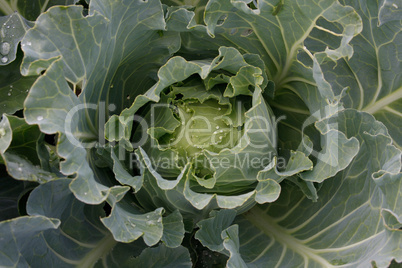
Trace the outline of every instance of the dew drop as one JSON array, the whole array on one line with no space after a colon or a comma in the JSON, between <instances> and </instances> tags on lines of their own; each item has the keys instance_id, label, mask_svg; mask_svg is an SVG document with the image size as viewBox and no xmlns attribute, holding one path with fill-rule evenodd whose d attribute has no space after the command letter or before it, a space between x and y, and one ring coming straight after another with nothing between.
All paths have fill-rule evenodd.
<instances>
[{"instance_id":1,"label":"dew drop","mask_svg":"<svg viewBox=\"0 0 402 268\"><path fill-rule=\"evenodd\" d=\"M111 105L110 103L108 107L109 111L113 111L112 112L116 110L116 105L112 103Z\"/></svg>"},{"instance_id":2,"label":"dew drop","mask_svg":"<svg viewBox=\"0 0 402 268\"><path fill-rule=\"evenodd\" d=\"M10 92L9 91L7 95L10 96L13 94Z\"/></svg>"},{"instance_id":3,"label":"dew drop","mask_svg":"<svg viewBox=\"0 0 402 268\"><path fill-rule=\"evenodd\" d=\"M84 195L87 195L87 192L85 192Z\"/></svg>"},{"instance_id":4,"label":"dew drop","mask_svg":"<svg viewBox=\"0 0 402 268\"><path fill-rule=\"evenodd\" d=\"M145 223L149 226L154 226L155 224L155 222L153 221L148 221Z\"/></svg>"},{"instance_id":5,"label":"dew drop","mask_svg":"<svg viewBox=\"0 0 402 268\"><path fill-rule=\"evenodd\" d=\"M3 42L1 45L1 54L6 55L10 52L10 47L11 49L10 43L7 42Z\"/></svg>"},{"instance_id":6,"label":"dew drop","mask_svg":"<svg viewBox=\"0 0 402 268\"><path fill-rule=\"evenodd\" d=\"M43 120L43 116L38 116L37 119L39 121Z\"/></svg>"},{"instance_id":7,"label":"dew drop","mask_svg":"<svg viewBox=\"0 0 402 268\"><path fill-rule=\"evenodd\" d=\"M395 3L391 5L396 9L398 9L398 4L397 6Z\"/></svg>"},{"instance_id":8,"label":"dew drop","mask_svg":"<svg viewBox=\"0 0 402 268\"><path fill-rule=\"evenodd\" d=\"M6 63L8 60L9 59L5 56L1 58L1 62L4 63Z\"/></svg>"},{"instance_id":9,"label":"dew drop","mask_svg":"<svg viewBox=\"0 0 402 268\"><path fill-rule=\"evenodd\" d=\"M162 222L162 218L160 218L162 217L158 218L157 222L159 223Z\"/></svg>"},{"instance_id":10,"label":"dew drop","mask_svg":"<svg viewBox=\"0 0 402 268\"><path fill-rule=\"evenodd\" d=\"M219 129L221 127L217 126L216 125L216 129Z\"/></svg>"},{"instance_id":11,"label":"dew drop","mask_svg":"<svg viewBox=\"0 0 402 268\"><path fill-rule=\"evenodd\" d=\"M220 26L223 25L224 21L227 19L228 15L226 14L224 15L222 15L218 20L216 24L218 25L216 26Z\"/></svg>"},{"instance_id":12,"label":"dew drop","mask_svg":"<svg viewBox=\"0 0 402 268\"><path fill-rule=\"evenodd\" d=\"M13 87L13 85L10 85L10 88L14 88ZM10 90L11 90L12 89L10 89Z\"/></svg>"},{"instance_id":13,"label":"dew drop","mask_svg":"<svg viewBox=\"0 0 402 268\"><path fill-rule=\"evenodd\" d=\"M240 36L242 37L246 37L252 34L253 32L253 30L251 29L247 29L243 30L243 31Z\"/></svg>"},{"instance_id":14,"label":"dew drop","mask_svg":"<svg viewBox=\"0 0 402 268\"><path fill-rule=\"evenodd\" d=\"M20 171L21 173L22 169L21 167L20 167L18 167L18 171Z\"/></svg>"},{"instance_id":15,"label":"dew drop","mask_svg":"<svg viewBox=\"0 0 402 268\"><path fill-rule=\"evenodd\" d=\"M4 136L6 133L5 129L4 128L0 128L0 137Z\"/></svg>"},{"instance_id":16,"label":"dew drop","mask_svg":"<svg viewBox=\"0 0 402 268\"><path fill-rule=\"evenodd\" d=\"M11 27L9 25L5 27L8 29Z\"/></svg>"},{"instance_id":17,"label":"dew drop","mask_svg":"<svg viewBox=\"0 0 402 268\"><path fill-rule=\"evenodd\" d=\"M27 45L30 46L33 44L31 42L27 42Z\"/></svg>"}]
</instances>

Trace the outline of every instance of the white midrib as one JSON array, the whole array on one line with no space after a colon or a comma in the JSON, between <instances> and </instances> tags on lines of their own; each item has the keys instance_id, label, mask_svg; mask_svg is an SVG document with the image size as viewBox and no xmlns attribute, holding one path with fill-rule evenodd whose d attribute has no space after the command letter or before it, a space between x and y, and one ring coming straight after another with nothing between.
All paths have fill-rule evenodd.
<instances>
[{"instance_id":1,"label":"white midrib","mask_svg":"<svg viewBox=\"0 0 402 268\"><path fill-rule=\"evenodd\" d=\"M266 215L264 211L257 207L255 207L247 213L243 214L244 217L263 232L265 234L271 237L275 240L280 243L285 247L301 255L304 259L313 261L327 268L335 267L326 260L320 256L315 253L313 249L310 248L305 245L299 240L287 233L285 229L275 223L273 219Z\"/></svg>"},{"instance_id":2,"label":"white midrib","mask_svg":"<svg viewBox=\"0 0 402 268\"><path fill-rule=\"evenodd\" d=\"M281 73L280 72L278 72L277 76L280 73L279 78L275 77L279 79L273 79L279 84L283 84L282 83L281 81L285 79L288 74L291 65L295 59L296 51L297 53L298 48L302 47L302 45L301 45L304 41L309 35L315 26L316 28L316 22L322 15L325 12L333 6L331 5L326 9L322 10L320 14L315 17L311 24L303 35L294 43L290 49L286 62Z\"/></svg>"},{"instance_id":3,"label":"white midrib","mask_svg":"<svg viewBox=\"0 0 402 268\"><path fill-rule=\"evenodd\" d=\"M93 267L97 261L107 254L117 243L114 239L112 235L108 235L98 243L98 245L87 254L76 266L78 268L84 268Z\"/></svg>"},{"instance_id":4,"label":"white midrib","mask_svg":"<svg viewBox=\"0 0 402 268\"><path fill-rule=\"evenodd\" d=\"M363 109L362 111L367 112L373 114L382 109L388 105L396 101L401 98L402 98L402 87L401 87L397 89L397 90L383 98L368 106Z\"/></svg>"}]
</instances>

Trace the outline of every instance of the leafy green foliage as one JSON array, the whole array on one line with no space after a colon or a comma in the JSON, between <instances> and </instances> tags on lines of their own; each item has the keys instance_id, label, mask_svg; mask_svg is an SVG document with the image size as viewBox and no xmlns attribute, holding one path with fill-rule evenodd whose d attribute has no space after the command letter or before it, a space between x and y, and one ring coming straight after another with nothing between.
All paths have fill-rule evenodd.
<instances>
[{"instance_id":1,"label":"leafy green foliage","mask_svg":"<svg viewBox=\"0 0 402 268\"><path fill-rule=\"evenodd\" d=\"M191 267L202 266L251 267L386 267L402 261L402 219L401 132L402 118L401 13L402 3L398 0L354 0L258 1L206 0L143 1L139 0L44 1L0 0L1 17L0 122L0 267Z\"/></svg>"}]
</instances>

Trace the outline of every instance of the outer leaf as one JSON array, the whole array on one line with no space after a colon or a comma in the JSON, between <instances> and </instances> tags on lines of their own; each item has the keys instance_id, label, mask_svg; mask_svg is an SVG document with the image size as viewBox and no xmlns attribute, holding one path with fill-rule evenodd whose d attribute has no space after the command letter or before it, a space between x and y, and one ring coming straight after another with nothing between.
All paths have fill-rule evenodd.
<instances>
[{"instance_id":1,"label":"outer leaf","mask_svg":"<svg viewBox=\"0 0 402 268\"><path fill-rule=\"evenodd\" d=\"M81 198L89 203L98 203L107 198L108 188L96 181L89 164L86 159L86 152L79 140L74 137L74 132L78 132L79 118L85 118L83 111L78 110L78 116L67 118L70 111L74 111L80 103L77 98L68 86L63 74L61 62L56 60L51 66L48 71L44 76L40 77L31 90L25 102L26 110L25 114L26 120L29 124L38 124L43 132L49 134L60 133L57 152L59 156L67 160L61 162L61 172L66 175L77 174L76 179L72 181L71 187ZM53 90L52 95L57 102L49 102L47 97L48 93L48 89ZM54 109L55 105L60 108Z\"/></svg>"},{"instance_id":2,"label":"outer leaf","mask_svg":"<svg viewBox=\"0 0 402 268\"><path fill-rule=\"evenodd\" d=\"M134 241L140 237L143 236L145 243L149 246L157 244L162 237L163 232L162 215L164 211L163 208L158 209L153 212L143 214L131 204L123 201L119 202L124 194L128 189L125 187L118 191L124 191L116 193L117 189L113 190L109 200L112 206L112 213L107 217L102 219L102 221L107 228L111 231L115 239L120 242L130 242ZM115 197L114 195L120 196L120 197Z\"/></svg>"},{"instance_id":3,"label":"outer leaf","mask_svg":"<svg viewBox=\"0 0 402 268\"><path fill-rule=\"evenodd\" d=\"M402 254L400 247L402 238L400 230L393 230L383 223L382 217L387 216L385 223L392 225L388 214L393 213L394 217L400 213L396 205L400 201L400 195L395 193L400 192L400 175L391 175L397 173L401 170L401 152L391 145L391 139L387 136L385 127L368 114L357 112L353 110L342 111L338 116L327 119L326 125L333 126L335 121L339 122L339 130L345 133L347 137L355 136L359 140L360 146L359 153L347 168L336 175L333 179L325 181L319 192L320 197L316 203L312 203L293 187L285 187L279 199L270 205L256 207L234 221L239 225L240 245L240 254L249 267L259 267L263 264L268 266L273 265L280 267L296 267L300 266L317 267L333 267L340 265L347 267L365 267L370 265L371 261L375 261L378 267L386 267L393 258L400 262ZM384 176L384 180L391 180L389 186L394 185L393 194L389 193L387 189L382 190L373 179L373 174L380 170ZM381 179L377 178L378 183L381 184Z\"/></svg>"},{"instance_id":4,"label":"outer leaf","mask_svg":"<svg viewBox=\"0 0 402 268\"><path fill-rule=\"evenodd\" d=\"M3 133L0 137L0 154L7 168L9 175L16 179L20 180L33 181L41 183L58 178L58 175L46 170L46 166L42 166L38 152L41 148L40 141L44 138L37 127L38 126L29 126L24 120L17 117L4 115L3 119L0 123L0 128Z\"/></svg>"},{"instance_id":5,"label":"outer leaf","mask_svg":"<svg viewBox=\"0 0 402 268\"><path fill-rule=\"evenodd\" d=\"M400 56L402 49L402 37L401 16L396 15L401 9L401 5L396 1L373 1L356 0L352 1L342 1L354 7L362 19L364 30L350 42L354 49L353 57L339 59L336 63L326 58L320 63L326 78L338 95L345 87L349 87L348 93L341 99L345 106L368 112L372 114L386 125L397 146L401 149L402 101L402 79L401 75L402 71ZM327 46L331 48L336 47L339 42L338 38L332 38L330 33L339 32L339 28L335 25L326 23L318 20L319 25L323 26L327 32L316 29L305 42L308 48L314 51L321 50ZM389 19L385 19L388 13Z\"/></svg>"},{"instance_id":6,"label":"outer leaf","mask_svg":"<svg viewBox=\"0 0 402 268\"><path fill-rule=\"evenodd\" d=\"M322 16L326 16L325 12L334 14L332 19L337 19L345 28L350 26L353 29L351 33L358 31L358 18L351 8L340 8L337 2L327 0L315 1L309 1L302 3L291 1L284 3L283 7L279 13L273 16L275 5L269 1L259 1L255 9L248 7L245 1L226 1L209 1L206 7L205 18L205 22L208 30L211 35L215 35L216 39L210 42L214 44L223 45L228 42L244 51L257 54L261 56L266 65L269 78L274 80L277 85L281 85L285 80L289 82L289 70L295 59L297 50L302 47L302 43L314 27L317 19ZM187 49L203 51L202 47L213 45L204 43L197 44L191 43L192 47ZM206 39L205 35L197 33L198 36L192 36L187 38ZM346 41L342 46L348 45Z\"/></svg>"},{"instance_id":7,"label":"outer leaf","mask_svg":"<svg viewBox=\"0 0 402 268\"><path fill-rule=\"evenodd\" d=\"M228 250L230 254L230 258L228 260L226 267L231 268L247 268L246 264L241 257L239 253L239 248L238 227L237 225L233 225L228 228L222 232L222 239L224 239L223 243L224 247Z\"/></svg>"},{"instance_id":8,"label":"outer leaf","mask_svg":"<svg viewBox=\"0 0 402 268\"><path fill-rule=\"evenodd\" d=\"M30 183L15 180L10 177L6 176L1 176L0 181L0 221L8 220L19 216L25 212L20 211L19 203L21 202L21 198L34 186ZM0 171L3 172L3 166L0 166Z\"/></svg>"},{"instance_id":9,"label":"outer leaf","mask_svg":"<svg viewBox=\"0 0 402 268\"><path fill-rule=\"evenodd\" d=\"M61 222L57 219L51 219L41 216L27 217L22 217L11 220L0 222L0 265L4 267L15 267L19 266L23 267L29 266L29 259L39 257L44 253L40 250L47 246L43 236L44 232L50 229L57 229ZM30 236L30 240L26 238Z\"/></svg>"},{"instance_id":10,"label":"outer leaf","mask_svg":"<svg viewBox=\"0 0 402 268\"><path fill-rule=\"evenodd\" d=\"M11 114L23 108L23 103L28 93L29 89L37 77L22 77L19 67L21 63L23 55L20 49L17 54L17 59L11 63L5 66L0 66L0 114L6 113Z\"/></svg>"},{"instance_id":11,"label":"outer leaf","mask_svg":"<svg viewBox=\"0 0 402 268\"><path fill-rule=\"evenodd\" d=\"M383 0L379 2L382 3L379 8L379 15L378 22L380 26L385 23L389 21L400 20L400 19L402 15L402 1L400 0Z\"/></svg>"},{"instance_id":12,"label":"outer leaf","mask_svg":"<svg viewBox=\"0 0 402 268\"><path fill-rule=\"evenodd\" d=\"M167 247L162 244L161 243L158 247L145 249L140 256L127 262L125 265L131 267L148 267L152 268L167 267L171 267L188 268L192 266L190 255L187 249L181 246L177 248L173 249Z\"/></svg>"},{"instance_id":13,"label":"outer leaf","mask_svg":"<svg viewBox=\"0 0 402 268\"><path fill-rule=\"evenodd\" d=\"M183 241L185 231L184 229L183 218L179 211L177 209L176 211L172 213L166 217L163 218L163 235L161 239L166 245L167 247L174 248L179 247L182 243L182 239Z\"/></svg>"},{"instance_id":14,"label":"outer leaf","mask_svg":"<svg viewBox=\"0 0 402 268\"><path fill-rule=\"evenodd\" d=\"M143 181L141 176L132 176L119 160L114 151L115 150L111 150L111 157L113 160L113 171L115 175L117 180L122 184L124 185L128 185L134 188L135 191L138 191L142 186Z\"/></svg>"},{"instance_id":15,"label":"outer leaf","mask_svg":"<svg viewBox=\"0 0 402 268\"><path fill-rule=\"evenodd\" d=\"M402 208L399 206L402 202L402 173L392 174L385 172L378 172L380 173L372 176L379 187L380 187L386 199L385 201L387 205L384 209L383 213L387 213L385 210L394 215L390 218L395 217L394 222L400 225L396 229L402 228ZM390 219L387 220L385 216L383 215L387 225Z\"/></svg>"},{"instance_id":16,"label":"outer leaf","mask_svg":"<svg viewBox=\"0 0 402 268\"><path fill-rule=\"evenodd\" d=\"M30 20L34 20L42 13L52 6L57 5L67 5L74 4L80 0L34 0L30 1L24 0L5 0L1 2L0 10L0 14L4 14L8 15L14 13L12 12L17 12L27 19Z\"/></svg>"},{"instance_id":17,"label":"outer leaf","mask_svg":"<svg viewBox=\"0 0 402 268\"><path fill-rule=\"evenodd\" d=\"M0 17L0 53L1 57L0 62L0 66L5 65L15 60L17 52L17 48L19 43L29 28L32 27L32 24L26 20L18 13L14 13L8 16Z\"/></svg>"},{"instance_id":18,"label":"outer leaf","mask_svg":"<svg viewBox=\"0 0 402 268\"><path fill-rule=\"evenodd\" d=\"M28 217L28 219L42 218L47 217L60 219L61 223L57 230L46 231L32 241L33 245L28 247L20 252L28 265L32 267L94 267L103 267L107 265L119 267L131 259L139 255L146 246L142 243L120 244L115 241L112 236L100 221L99 216L104 215L102 206L89 206L77 200L69 189L69 179L62 179L40 185L30 195L27 208L29 214L34 216ZM22 234L24 236L23 241L31 241L34 235L26 235Z\"/></svg>"},{"instance_id":19,"label":"outer leaf","mask_svg":"<svg viewBox=\"0 0 402 268\"><path fill-rule=\"evenodd\" d=\"M96 142L103 144L103 125L110 112L121 110L129 101L129 96L138 94L146 84L150 84L152 70L162 64L169 55L177 49L179 39L177 33L167 33L161 38L157 31L164 29L163 11L158 1L132 1L112 2L104 0L95 0L90 3L89 17L82 17L82 7L77 6L63 7L54 7L39 17L34 27L26 35L22 43L25 56L22 66L22 74L38 74L46 68L46 74L36 82L25 103L27 123L39 125L41 130L46 133L60 133L57 151L60 157L66 159L61 165L62 174L76 176L69 187L79 199L89 203L100 203L107 199L109 189L94 177L93 171L95 167L87 161L88 151L82 147L93 148ZM146 65L133 68L133 62L141 62L143 57L147 58ZM77 92L79 86L83 92L77 97L73 94ZM73 90L67 85L66 79L72 83ZM137 25L134 30L126 25ZM61 102L55 106L54 98Z\"/></svg>"},{"instance_id":20,"label":"outer leaf","mask_svg":"<svg viewBox=\"0 0 402 268\"><path fill-rule=\"evenodd\" d=\"M197 226L201 228L196 232L195 237L197 239L205 246L214 251L218 251L219 252L224 250L224 246L223 243L225 238L221 237L221 232L225 229L229 227L233 221L237 213L233 210L222 210L218 212L211 212L211 218L200 221Z\"/></svg>"}]
</instances>

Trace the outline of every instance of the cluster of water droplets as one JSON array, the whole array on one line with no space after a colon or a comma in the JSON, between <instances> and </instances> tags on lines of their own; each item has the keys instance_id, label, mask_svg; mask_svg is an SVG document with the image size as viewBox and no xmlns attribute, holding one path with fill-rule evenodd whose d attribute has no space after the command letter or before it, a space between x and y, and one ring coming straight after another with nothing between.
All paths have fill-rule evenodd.
<instances>
[{"instance_id":1,"label":"cluster of water droplets","mask_svg":"<svg viewBox=\"0 0 402 268\"><path fill-rule=\"evenodd\" d=\"M2 42L1 45L0 49L1 57L1 62L3 63L7 63L9 60L8 55L10 51L11 47L10 43L6 42Z\"/></svg>"},{"instance_id":2,"label":"cluster of water droplets","mask_svg":"<svg viewBox=\"0 0 402 268\"><path fill-rule=\"evenodd\" d=\"M13 85L10 85L10 88L8 93L6 94L9 96L13 95L12 94L13 89Z\"/></svg>"},{"instance_id":3,"label":"cluster of water droplets","mask_svg":"<svg viewBox=\"0 0 402 268\"><path fill-rule=\"evenodd\" d=\"M0 43L0 46L1 62L4 64L8 62L9 60L9 54L11 49L11 45L9 42L5 41ZM6 39L6 33L8 29L13 28L14 30L15 26L11 26L6 24L4 22L1 28L1 37L3 41L5 37ZM13 33L10 37L14 37Z\"/></svg>"}]
</instances>

